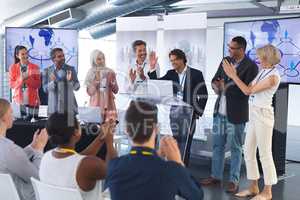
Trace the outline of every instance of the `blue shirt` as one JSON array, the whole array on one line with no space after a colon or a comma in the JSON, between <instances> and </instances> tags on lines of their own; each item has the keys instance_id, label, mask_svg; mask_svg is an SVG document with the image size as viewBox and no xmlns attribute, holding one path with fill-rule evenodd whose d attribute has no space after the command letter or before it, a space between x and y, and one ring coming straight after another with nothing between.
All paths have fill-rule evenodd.
<instances>
[{"instance_id":1,"label":"blue shirt","mask_svg":"<svg viewBox=\"0 0 300 200\"><path fill-rule=\"evenodd\" d=\"M142 147L132 147L130 154L111 160L109 164L105 186L109 188L112 200L168 200L174 200L176 195L180 196L188 200L203 200L203 192L200 186L195 182L186 168L175 162L171 161L166 161L159 157L153 149Z\"/></svg>"}]
</instances>

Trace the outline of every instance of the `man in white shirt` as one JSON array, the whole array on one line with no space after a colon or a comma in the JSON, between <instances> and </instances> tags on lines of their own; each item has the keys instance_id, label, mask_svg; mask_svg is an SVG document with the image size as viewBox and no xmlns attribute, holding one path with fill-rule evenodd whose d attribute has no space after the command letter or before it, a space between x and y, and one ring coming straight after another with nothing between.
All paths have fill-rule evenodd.
<instances>
[{"instance_id":1,"label":"man in white shirt","mask_svg":"<svg viewBox=\"0 0 300 200\"><path fill-rule=\"evenodd\" d=\"M147 55L146 42L142 40L137 40L133 42L132 47L134 52L136 56L136 58L133 63L130 64L129 69L129 82L130 82L129 86L129 90L135 90L139 83L141 83L147 80L148 79L152 79L151 74L154 70L159 78L159 66L157 61L158 59L155 52L154 51L150 52L149 57L147 60Z\"/></svg>"}]
</instances>

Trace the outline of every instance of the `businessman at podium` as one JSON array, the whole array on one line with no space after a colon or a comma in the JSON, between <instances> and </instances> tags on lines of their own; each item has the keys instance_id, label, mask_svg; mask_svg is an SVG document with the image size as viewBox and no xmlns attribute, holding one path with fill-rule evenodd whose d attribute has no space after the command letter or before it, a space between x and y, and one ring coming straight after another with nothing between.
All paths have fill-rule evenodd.
<instances>
[{"instance_id":1,"label":"businessman at podium","mask_svg":"<svg viewBox=\"0 0 300 200\"><path fill-rule=\"evenodd\" d=\"M189 164L190 151L194 133L196 126L196 119L202 116L207 102L208 94L206 85L201 71L193 68L187 65L187 61L185 53L179 49L173 49L169 54L169 58L173 68L167 72L165 76L158 79L163 80L171 80L173 83L173 94L183 101L192 106L193 110L192 117L189 116L190 112L186 110L186 107L176 106L172 106L170 112L170 123L172 132L174 137L176 138L180 148L181 153L183 153L184 162L186 166ZM156 72L157 71L153 71L150 76L157 80Z\"/></svg>"}]
</instances>

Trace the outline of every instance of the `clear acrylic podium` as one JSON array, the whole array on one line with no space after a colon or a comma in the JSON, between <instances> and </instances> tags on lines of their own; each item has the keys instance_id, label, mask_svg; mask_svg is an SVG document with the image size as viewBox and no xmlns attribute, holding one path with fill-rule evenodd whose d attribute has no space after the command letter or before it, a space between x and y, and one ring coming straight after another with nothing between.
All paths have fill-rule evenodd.
<instances>
[{"instance_id":1,"label":"clear acrylic podium","mask_svg":"<svg viewBox=\"0 0 300 200\"><path fill-rule=\"evenodd\" d=\"M124 92L119 94L116 98L117 100L118 113L119 123L116 131L117 137L121 137L121 135L128 140L128 151L131 145L126 134L125 113L129 105L132 100L139 100L148 102L157 105L158 109L158 120L159 132L157 138L157 148L161 137L165 135L171 135L177 140L181 154L183 159L185 155L185 151L187 140L191 125L193 110L193 108L188 104L176 97L168 95L169 96L150 95L146 92L144 93ZM126 151L122 153L127 153Z\"/></svg>"}]
</instances>

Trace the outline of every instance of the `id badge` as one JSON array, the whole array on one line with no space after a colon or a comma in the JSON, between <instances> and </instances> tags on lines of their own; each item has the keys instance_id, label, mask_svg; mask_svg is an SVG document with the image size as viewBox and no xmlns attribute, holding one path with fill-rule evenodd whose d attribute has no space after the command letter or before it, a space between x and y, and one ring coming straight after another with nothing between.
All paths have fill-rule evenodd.
<instances>
[{"instance_id":1,"label":"id badge","mask_svg":"<svg viewBox=\"0 0 300 200\"><path fill-rule=\"evenodd\" d=\"M183 100L183 92L177 92L177 98L180 98L178 99Z\"/></svg>"},{"instance_id":2,"label":"id badge","mask_svg":"<svg viewBox=\"0 0 300 200\"><path fill-rule=\"evenodd\" d=\"M249 97L249 101L252 102L254 101L255 96L254 95L250 95Z\"/></svg>"}]
</instances>

